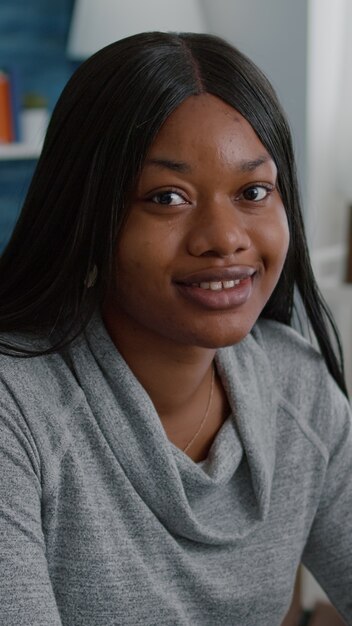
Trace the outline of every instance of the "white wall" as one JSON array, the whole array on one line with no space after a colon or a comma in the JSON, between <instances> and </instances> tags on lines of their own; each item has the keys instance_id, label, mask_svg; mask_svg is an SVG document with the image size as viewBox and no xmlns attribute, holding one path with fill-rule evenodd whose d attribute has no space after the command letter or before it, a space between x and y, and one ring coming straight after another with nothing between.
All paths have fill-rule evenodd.
<instances>
[{"instance_id":1,"label":"white wall","mask_svg":"<svg viewBox=\"0 0 352 626\"><path fill-rule=\"evenodd\" d=\"M307 225L314 268L324 296L334 316L340 332L344 350L347 385L352 395L352 285L342 285L346 271L348 232L348 205L352 203L352 6L351 0L310 0L309 5L308 91L308 196Z\"/></svg>"},{"instance_id":2,"label":"white wall","mask_svg":"<svg viewBox=\"0 0 352 626\"><path fill-rule=\"evenodd\" d=\"M300 180L305 187L306 173L306 130L307 108L306 88L307 78L307 0L200 0L212 33L222 36L250 57L264 72L272 83L287 114L293 133Z\"/></svg>"},{"instance_id":3,"label":"white wall","mask_svg":"<svg viewBox=\"0 0 352 626\"><path fill-rule=\"evenodd\" d=\"M318 260L317 271L324 277L329 271L329 266L320 268L320 259L325 256L327 264L329 255L332 263L335 249L337 259L342 253L342 246L346 244L345 238L346 226L346 201L341 184L337 162L341 153L341 144L337 139L339 131L339 119L342 113L341 100L344 96L343 89L343 81L348 82L350 69L345 73L344 63L345 47L345 22L350 26L346 18L346 0L310 0L309 7L308 92L308 172L309 182L307 222L312 250L326 251L315 256Z\"/></svg>"}]
</instances>

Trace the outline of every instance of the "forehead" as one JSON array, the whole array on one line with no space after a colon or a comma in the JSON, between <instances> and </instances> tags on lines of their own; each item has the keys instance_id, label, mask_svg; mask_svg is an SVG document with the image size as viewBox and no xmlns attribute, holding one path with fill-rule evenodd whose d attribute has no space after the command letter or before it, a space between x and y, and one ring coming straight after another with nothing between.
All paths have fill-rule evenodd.
<instances>
[{"instance_id":1,"label":"forehead","mask_svg":"<svg viewBox=\"0 0 352 626\"><path fill-rule=\"evenodd\" d=\"M166 120L159 131L149 151L149 156L154 156L161 152L170 151L176 156L187 155L189 159L196 153L204 156L215 151L219 157L256 159L260 155L269 156L267 151L248 122L239 112L217 97L210 94L202 94L195 96L191 96L180 105Z\"/></svg>"}]
</instances>

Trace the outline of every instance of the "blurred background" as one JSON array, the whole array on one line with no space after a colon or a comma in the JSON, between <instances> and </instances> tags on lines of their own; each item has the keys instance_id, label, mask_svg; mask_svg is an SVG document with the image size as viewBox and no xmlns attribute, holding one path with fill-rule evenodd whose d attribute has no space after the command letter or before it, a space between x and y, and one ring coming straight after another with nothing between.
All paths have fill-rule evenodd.
<instances>
[{"instance_id":1,"label":"blurred background","mask_svg":"<svg viewBox=\"0 0 352 626\"><path fill-rule=\"evenodd\" d=\"M264 71L274 86L286 112L292 128L310 249L318 282L336 318L344 345L348 385L352 393L352 66L352 0L216 0L128 0L0 0L0 254L11 234L36 163L49 116L62 89L72 73L83 59L110 42L133 33L145 30L187 30L218 34L241 49ZM301 595L304 606L310 609L322 595L308 574L304 572Z\"/></svg>"}]
</instances>

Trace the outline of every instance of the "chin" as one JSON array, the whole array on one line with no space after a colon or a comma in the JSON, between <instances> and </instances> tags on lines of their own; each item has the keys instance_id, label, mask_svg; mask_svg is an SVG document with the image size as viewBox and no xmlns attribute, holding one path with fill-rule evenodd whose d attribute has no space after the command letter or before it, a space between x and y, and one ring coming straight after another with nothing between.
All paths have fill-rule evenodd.
<instances>
[{"instance_id":1,"label":"chin","mask_svg":"<svg viewBox=\"0 0 352 626\"><path fill-rule=\"evenodd\" d=\"M239 343L248 335L250 331L247 333L243 334L225 338L211 340L210 338L198 343L199 347L216 350L222 348L228 347Z\"/></svg>"},{"instance_id":2,"label":"chin","mask_svg":"<svg viewBox=\"0 0 352 626\"><path fill-rule=\"evenodd\" d=\"M193 335L193 343L199 347L215 350L233 345L239 343L250 333L255 322L252 324L248 324L231 329L227 328L225 331L224 328L217 332L212 329L206 330L202 332L198 332Z\"/></svg>"}]
</instances>

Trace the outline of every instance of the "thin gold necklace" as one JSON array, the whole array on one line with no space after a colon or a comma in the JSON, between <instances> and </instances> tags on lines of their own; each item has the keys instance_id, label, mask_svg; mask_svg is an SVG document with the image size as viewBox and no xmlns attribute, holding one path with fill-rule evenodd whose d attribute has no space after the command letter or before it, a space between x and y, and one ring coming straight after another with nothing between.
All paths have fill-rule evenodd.
<instances>
[{"instance_id":1,"label":"thin gold necklace","mask_svg":"<svg viewBox=\"0 0 352 626\"><path fill-rule=\"evenodd\" d=\"M208 415L212 401L214 387L215 373L215 369L213 364L212 369L212 377L210 391L207 405L205 413L199 428L195 434L190 441L183 450L183 452L186 452L195 440L201 431L204 425Z\"/></svg>"}]
</instances>

